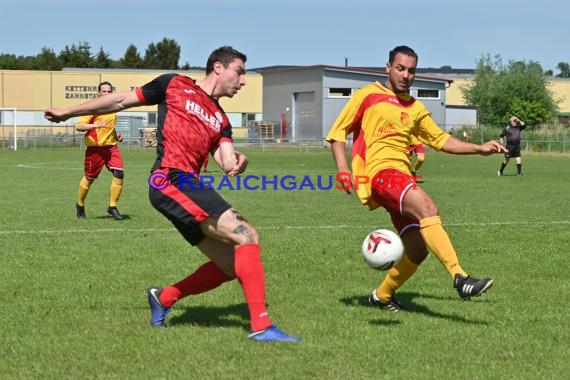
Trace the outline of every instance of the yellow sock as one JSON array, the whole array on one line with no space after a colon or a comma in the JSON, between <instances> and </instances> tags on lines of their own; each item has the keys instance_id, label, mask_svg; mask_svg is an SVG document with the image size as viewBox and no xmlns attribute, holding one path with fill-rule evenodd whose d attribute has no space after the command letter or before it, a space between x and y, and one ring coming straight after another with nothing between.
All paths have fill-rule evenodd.
<instances>
[{"instance_id":1,"label":"yellow sock","mask_svg":"<svg viewBox=\"0 0 570 380\"><path fill-rule=\"evenodd\" d=\"M459 264L459 260L446 231L444 230L439 216L434 216L420 220L420 231L428 247L437 257L451 276L452 278L458 273L464 276L468 274L463 270Z\"/></svg>"},{"instance_id":2,"label":"yellow sock","mask_svg":"<svg viewBox=\"0 0 570 380\"><path fill-rule=\"evenodd\" d=\"M117 204L121 194L123 185L123 179L118 179L120 178L113 177L110 192L111 194L109 206L114 208Z\"/></svg>"},{"instance_id":3,"label":"yellow sock","mask_svg":"<svg viewBox=\"0 0 570 380\"><path fill-rule=\"evenodd\" d=\"M376 295L381 301L386 302L390 300L394 292L399 288L416 272L419 265L412 263L405 252L400 262L394 267L389 270L387 275L376 290Z\"/></svg>"},{"instance_id":4,"label":"yellow sock","mask_svg":"<svg viewBox=\"0 0 570 380\"><path fill-rule=\"evenodd\" d=\"M80 180L77 199L77 204L80 206L84 206L84 202L87 196L91 184L90 183L85 176Z\"/></svg>"}]
</instances>

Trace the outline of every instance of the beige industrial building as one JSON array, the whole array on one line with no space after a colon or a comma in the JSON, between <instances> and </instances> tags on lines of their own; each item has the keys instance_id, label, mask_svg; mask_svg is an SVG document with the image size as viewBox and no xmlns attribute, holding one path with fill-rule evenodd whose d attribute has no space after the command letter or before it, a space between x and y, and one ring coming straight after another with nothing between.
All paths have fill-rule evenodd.
<instances>
[{"instance_id":1,"label":"beige industrial building","mask_svg":"<svg viewBox=\"0 0 570 380\"><path fill-rule=\"evenodd\" d=\"M158 76L171 71L137 70L115 70L67 69L62 71L34 71L4 70L0 71L0 109L16 109L16 121L12 120L12 113L7 111L0 112L0 126L8 127L16 123L20 130L35 127L50 126L53 133L68 133L74 124L75 118L54 126L43 118L43 110L50 107L65 107L84 102L97 96L97 85L105 80L112 83L115 91L127 91L144 84ZM262 76L256 73L248 73L246 86L232 99L224 98L220 103L229 116L232 124L236 126L240 135L239 127L248 125L250 120L261 120L262 112ZM121 128L128 129L139 129L156 124L156 106L142 106L118 114L128 123ZM204 72L184 72L183 74L198 79L204 77ZM8 128L0 138L11 132ZM123 130L127 136L135 133Z\"/></svg>"}]
</instances>

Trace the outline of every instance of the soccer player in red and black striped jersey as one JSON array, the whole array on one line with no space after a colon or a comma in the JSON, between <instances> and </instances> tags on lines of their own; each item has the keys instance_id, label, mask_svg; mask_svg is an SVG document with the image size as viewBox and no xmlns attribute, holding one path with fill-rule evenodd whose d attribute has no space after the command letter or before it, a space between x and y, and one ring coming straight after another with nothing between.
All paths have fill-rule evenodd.
<instances>
[{"instance_id":1,"label":"soccer player in red and black striped jersey","mask_svg":"<svg viewBox=\"0 0 570 380\"><path fill-rule=\"evenodd\" d=\"M277 328L270 319L266 308L264 271L261 259L258 234L254 227L215 191L200 184L198 177L205 159L210 154L225 173L231 176L242 173L248 165L247 156L234 149L232 141L232 129L228 118L218 102L221 97L233 97L245 84L245 55L229 46L224 46L213 51L207 61L205 78L196 81L188 77L176 74L165 74L130 92L122 92L98 98L83 104L65 109L52 108L45 111L45 118L55 122L64 121L70 117L87 114L115 112L136 106L158 104L157 156L149 181L149 195L152 205L172 222L185 239L205 254L209 260L187 277L172 285L164 287L152 287L147 290L151 313L151 325L165 328L165 320L175 303L186 296L195 295L211 290L230 280L237 279L243 289L250 316L250 338L260 341L295 342L300 339L287 334Z\"/></svg>"},{"instance_id":2,"label":"soccer player in red and black striped jersey","mask_svg":"<svg viewBox=\"0 0 570 380\"><path fill-rule=\"evenodd\" d=\"M387 210L404 243L405 252L401 261L389 271L386 277L369 296L370 303L383 309L397 312L405 309L394 297L394 293L415 273L418 267L425 259L429 248L438 258L452 278L454 287L461 298L466 299L479 295L488 289L493 283L491 278L479 279L470 276L460 265L458 257L442 223L437 206L429 194L418 185L412 176L412 167L408 150L414 135L422 143L438 151L455 154L473 154L488 155L507 151L497 141L489 141L480 145L468 143L455 138L439 128L424 105L408 93L415 77L418 56L409 46L398 46L390 52L386 70L388 78L385 84L375 82L356 91L340 113L327 136L338 168L338 175L347 186L345 190L349 193L355 190L362 204L371 210L381 206ZM346 156L346 142L348 134L353 134L352 159L352 174L349 168Z\"/></svg>"}]
</instances>

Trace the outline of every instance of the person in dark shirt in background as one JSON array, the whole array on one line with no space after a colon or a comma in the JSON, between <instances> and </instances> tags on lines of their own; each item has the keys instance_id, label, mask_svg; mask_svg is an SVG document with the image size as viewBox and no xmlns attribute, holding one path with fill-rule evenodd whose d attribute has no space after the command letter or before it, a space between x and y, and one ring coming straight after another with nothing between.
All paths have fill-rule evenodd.
<instances>
[{"instance_id":1,"label":"person in dark shirt in background","mask_svg":"<svg viewBox=\"0 0 570 380\"><path fill-rule=\"evenodd\" d=\"M500 143L504 145L504 137L506 140L506 147L508 151L505 155L505 158L501 164L501 166L497 173L498 176L503 176L504 170L512 156L516 159L517 175L519 177L523 176L522 167L522 159L520 151L521 139L521 133L526 127L525 123L519 118L515 116L511 116L509 125L502 128L499 137Z\"/></svg>"}]
</instances>

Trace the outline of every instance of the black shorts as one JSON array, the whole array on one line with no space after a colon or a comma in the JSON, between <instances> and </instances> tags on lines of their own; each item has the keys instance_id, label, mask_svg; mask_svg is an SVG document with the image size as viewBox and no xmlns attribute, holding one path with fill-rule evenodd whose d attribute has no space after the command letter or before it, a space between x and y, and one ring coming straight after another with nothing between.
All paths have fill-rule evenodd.
<instances>
[{"instance_id":1,"label":"black shorts","mask_svg":"<svg viewBox=\"0 0 570 380\"><path fill-rule=\"evenodd\" d=\"M161 168L152 172L149 178L149 196L151 204L161 213L172 222L175 227L191 245L197 245L205 236L201 229L199 224L209 217L218 217L232 207L215 191L199 181L193 173L188 173L173 169Z\"/></svg>"},{"instance_id":2,"label":"black shorts","mask_svg":"<svg viewBox=\"0 0 570 380\"><path fill-rule=\"evenodd\" d=\"M520 144L514 145L510 145L508 143L506 147L508 151L509 152L505 153L505 158L517 157L521 157L520 148Z\"/></svg>"}]
</instances>

